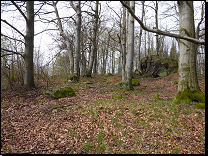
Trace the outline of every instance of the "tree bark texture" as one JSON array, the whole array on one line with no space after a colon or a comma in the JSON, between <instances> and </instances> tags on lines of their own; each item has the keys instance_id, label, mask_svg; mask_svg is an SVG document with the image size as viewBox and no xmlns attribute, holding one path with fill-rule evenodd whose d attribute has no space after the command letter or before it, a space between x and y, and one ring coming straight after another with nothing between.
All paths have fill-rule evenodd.
<instances>
[{"instance_id":1,"label":"tree bark texture","mask_svg":"<svg viewBox=\"0 0 208 156\"><path fill-rule=\"evenodd\" d=\"M94 60L95 55L97 50L97 39L98 23L98 17L99 19L98 14L98 7L99 1L96 1L96 6L95 13L94 17L95 15L95 19L93 31L93 49L90 55L90 58L88 68L86 72L86 76L89 77L91 77L92 71Z\"/></svg>"},{"instance_id":2,"label":"tree bark texture","mask_svg":"<svg viewBox=\"0 0 208 156\"><path fill-rule=\"evenodd\" d=\"M81 28L81 5L80 7L81 1L78 1L78 4L75 6L74 6L72 1L70 1L72 6L75 11L77 15L76 28L75 44L74 64L74 75L78 76L79 77L80 75L79 70L80 72L79 68L80 52L80 44Z\"/></svg>"},{"instance_id":3,"label":"tree bark texture","mask_svg":"<svg viewBox=\"0 0 208 156\"><path fill-rule=\"evenodd\" d=\"M34 39L34 1L27 1L26 4L27 17L26 24L26 28L25 45L25 65L26 69L25 74L24 85L30 88L35 87L34 80L34 74L33 57Z\"/></svg>"},{"instance_id":4,"label":"tree bark texture","mask_svg":"<svg viewBox=\"0 0 208 156\"><path fill-rule=\"evenodd\" d=\"M125 75L125 85L131 90L133 89L132 80L132 72L133 62L134 46L134 18L130 13L129 16L128 24L127 43L127 54L126 58ZM131 10L135 11L135 1L130 1L130 6Z\"/></svg>"},{"instance_id":5,"label":"tree bark texture","mask_svg":"<svg viewBox=\"0 0 208 156\"><path fill-rule=\"evenodd\" d=\"M138 68L137 68L140 73L141 71L141 66L140 57L141 43L142 31L142 27L140 26L139 40L138 54L138 66L137 64ZM144 5L145 1L142 1L142 13L141 20L143 23L144 11Z\"/></svg>"},{"instance_id":6,"label":"tree bark texture","mask_svg":"<svg viewBox=\"0 0 208 156\"><path fill-rule=\"evenodd\" d=\"M156 3L155 14L155 19L156 29L158 29L158 1L154 2ZM159 43L158 34L156 34L156 49L157 55L161 56L161 52L159 55Z\"/></svg>"},{"instance_id":7,"label":"tree bark texture","mask_svg":"<svg viewBox=\"0 0 208 156\"><path fill-rule=\"evenodd\" d=\"M195 44L191 42L181 39L179 41L179 54L180 52L179 59L179 68L178 70L179 74L178 87L178 91L184 91L185 89L196 90L200 90L198 83L196 71L196 59ZM194 22L194 18L193 1L178 1L179 13L179 21L180 29L179 31L181 35L190 37L194 38L195 36Z\"/></svg>"},{"instance_id":8,"label":"tree bark texture","mask_svg":"<svg viewBox=\"0 0 208 156\"><path fill-rule=\"evenodd\" d=\"M125 83L125 72L126 58L126 9L127 8L123 7L123 29L122 33L123 39L122 48L123 46L122 50L123 48L122 53L122 83Z\"/></svg>"}]
</instances>

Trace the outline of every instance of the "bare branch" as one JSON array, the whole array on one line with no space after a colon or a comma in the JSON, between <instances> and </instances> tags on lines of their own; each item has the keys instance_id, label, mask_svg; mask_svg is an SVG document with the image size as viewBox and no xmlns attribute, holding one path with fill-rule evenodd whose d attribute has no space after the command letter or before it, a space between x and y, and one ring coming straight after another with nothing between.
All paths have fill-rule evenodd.
<instances>
[{"instance_id":1,"label":"bare branch","mask_svg":"<svg viewBox=\"0 0 208 156\"><path fill-rule=\"evenodd\" d=\"M67 38L63 31L62 25L58 12L57 6L56 6L58 2L59 1L55 2L53 0L53 6L55 10L55 12L58 22L58 28L60 32L60 35L64 38L66 39Z\"/></svg>"},{"instance_id":2,"label":"bare branch","mask_svg":"<svg viewBox=\"0 0 208 156\"><path fill-rule=\"evenodd\" d=\"M28 20L26 16L19 7L14 1L11 1L19 11L25 19L27 21Z\"/></svg>"},{"instance_id":3,"label":"bare branch","mask_svg":"<svg viewBox=\"0 0 208 156\"><path fill-rule=\"evenodd\" d=\"M205 35L205 32L203 33L197 37L199 37L199 38Z\"/></svg>"},{"instance_id":4,"label":"bare branch","mask_svg":"<svg viewBox=\"0 0 208 156\"><path fill-rule=\"evenodd\" d=\"M196 38L199 39L199 30L200 32L199 28L201 24L204 19L204 4L202 3L201 17L201 19L197 26L196 34ZM202 34L202 36L203 36L203 35Z\"/></svg>"},{"instance_id":5,"label":"bare branch","mask_svg":"<svg viewBox=\"0 0 208 156\"><path fill-rule=\"evenodd\" d=\"M38 34L33 35L35 36L40 34L46 31L55 30L60 30L58 29L46 29L42 31L37 33Z\"/></svg>"},{"instance_id":6,"label":"bare branch","mask_svg":"<svg viewBox=\"0 0 208 156\"><path fill-rule=\"evenodd\" d=\"M70 4L76 13L77 9L73 3L74 2L70 1Z\"/></svg>"},{"instance_id":7,"label":"bare branch","mask_svg":"<svg viewBox=\"0 0 208 156\"><path fill-rule=\"evenodd\" d=\"M80 12L84 12L91 16L94 16L94 14L90 12L86 11L85 12L84 10Z\"/></svg>"},{"instance_id":8,"label":"bare branch","mask_svg":"<svg viewBox=\"0 0 208 156\"><path fill-rule=\"evenodd\" d=\"M14 29L25 38L25 37L20 31L10 24L5 20L1 19L1 21L2 21Z\"/></svg>"},{"instance_id":9,"label":"bare branch","mask_svg":"<svg viewBox=\"0 0 208 156\"><path fill-rule=\"evenodd\" d=\"M42 5L38 10L38 11L33 14L36 15L41 9L45 4L45 3L44 1Z\"/></svg>"},{"instance_id":10,"label":"bare branch","mask_svg":"<svg viewBox=\"0 0 208 156\"><path fill-rule=\"evenodd\" d=\"M182 35L170 33L168 32L162 31L158 29L152 29L145 26L144 25L142 21L137 17L128 5L127 5L122 1L120 1L124 7L126 7L131 15L135 18L144 30L155 33L162 35L168 36L170 37L174 37L178 39L182 39L198 44L205 45L205 41L203 41L190 37Z\"/></svg>"},{"instance_id":11,"label":"bare branch","mask_svg":"<svg viewBox=\"0 0 208 156\"><path fill-rule=\"evenodd\" d=\"M15 40L21 42L25 44L25 42L24 42L21 40L20 40L13 38L10 37L1 33L1 35L13 40Z\"/></svg>"},{"instance_id":12,"label":"bare branch","mask_svg":"<svg viewBox=\"0 0 208 156\"><path fill-rule=\"evenodd\" d=\"M117 13L116 12L116 11L112 9L114 8L112 8L106 3L109 8L120 18L121 18L119 14Z\"/></svg>"},{"instance_id":13,"label":"bare branch","mask_svg":"<svg viewBox=\"0 0 208 156\"><path fill-rule=\"evenodd\" d=\"M22 56L24 59L25 57L25 55L20 52L17 52L10 50L2 48L0 49L8 52L11 52L11 54L4 54L0 56L3 57L9 55L16 54Z\"/></svg>"}]
</instances>

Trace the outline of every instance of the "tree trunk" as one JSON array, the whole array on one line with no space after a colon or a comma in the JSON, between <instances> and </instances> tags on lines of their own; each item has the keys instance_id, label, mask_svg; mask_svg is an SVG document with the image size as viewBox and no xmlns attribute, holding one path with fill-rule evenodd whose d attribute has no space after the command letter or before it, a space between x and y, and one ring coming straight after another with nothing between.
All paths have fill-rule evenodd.
<instances>
[{"instance_id":1,"label":"tree trunk","mask_svg":"<svg viewBox=\"0 0 208 156\"><path fill-rule=\"evenodd\" d=\"M115 66L115 61L114 52L112 48L111 49L111 57L112 55L111 59L112 58L111 62L112 66L112 74L114 74L115 70L114 72Z\"/></svg>"},{"instance_id":2,"label":"tree trunk","mask_svg":"<svg viewBox=\"0 0 208 156\"><path fill-rule=\"evenodd\" d=\"M26 69L25 74L24 85L30 88L35 87L34 80L34 72L33 61L33 57L34 39L34 1L27 1L26 4L27 17L26 24L26 28L25 51L25 65Z\"/></svg>"},{"instance_id":3,"label":"tree trunk","mask_svg":"<svg viewBox=\"0 0 208 156\"><path fill-rule=\"evenodd\" d=\"M144 54L145 58L147 56L146 47L146 35L147 37L146 32L145 30L144 35L145 42L144 45L144 52L145 56ZM145 13L144 11L144 13L144 22L146 26Z\"/></svg>"},{"instance_id":4,"label":"tree trunk","mask_svg":"<svg viewBox=\"0 0 208 156\"><path fill-rule=\"evenodd\" d=\"M138 40L139 44L138 55L138 63L137 68L140 73L141 71L141 66L140 57L141 43L142 31L142 27L140 25L140 27L139 42ZM144 5L145 1L142 1L142 13L141 20L143 23L144 11Z\"/></svg>"},{"instance_id":5,"label":"tree trunk","mask_svg":"<svg viewBox=\"0 0 208 156\"><path fill-rule=\"evenodd\" d=\"M59 1L55 2L53 0L53 5L56 16L58 23L57 23L59 31L60 31L60 36L61 36L65 39L67 46L67 50L69 54L70 63L71 73L72 74L74 74L74 61L72 49L71 43L68 37L63 31L63 29L61 21L58 13L58 9L57 9L56 5L58 2Z\"/></svg>"},{"instance_id":6,"label":"tree trunk","mask_svg":"<svg viewBox=\"0 0 208 156\"><path fill-rule=\"evenodd\" d=\"M94 31L93 34L93 51L91 52L90 59L87 71L86 70L86 75L87 77L91 77L93 65L94 59L97 49L97 39L98 23L98 7L99 1L96 1L96 6L95 15L95 19L93 31Z\"/></svg>"},{"instance_id":7,"label":"tree trunk","mask_svg":"<svg viewBox=\"0 0 208 156\"><path fill-rule=\"evenodd\" d=\"M126 58L126 9L123 5L123 46L122 50L123 48L122 55L122 83L125 83L125 72Z\"/></svg>"},{"instance_id":8,"label":"tree trunk","mask_svg":"<svg viewBox=\"0 0 208 156\"><path fill-rule=\"evenodd\" d=\"M134 17L130 14L129 13L128 28L127 49L126 65L125 68L125 83L124 85L128 87L131 90L133 90L132 79L132 72L133 62L134 46ZM135 1L130 1L130 7L133 12L135 9Z\"/></svg>"},{"instance_id":9,"label":"tree trunk","mask_svg":"<svg viewBox=\"0 0 208 156\"><path fill-rule=\"evenodd\" d=\"M98 56L97 51L96 49L94 59L93 72L95 74L97 74L97 54ZM97 47L97 46L96 45L96 47Z\"/></svg>"},{"instance_id":10,"label":"tree trunk","mask_svg":"<svg viewBox=\"0 0 208 156\"><path fill-rule=\"evenodd\" d=\"M156 1L155 15L155 19L156 29L158 29L158 1ZM159 45L158 34L156 34L156 51L157 55L161 56L161 52L159 55Z\"/></svg>"},{"instance_id":11,"label":"tree trunk","mask_svg":"<svg viewBox=\"0 0 208 156\"><path fill-rule=\"evenodd\" d=\"M67 50L69 54L70 65L70 69L72 76L74 73L74 61L72 47L71 43L69 39L70 38L66 38Z\"/></svg>"},{"instance_id":12,"label":"tree trunk","mask_svg":"<svg viewBox=\"0 0 208 156\"><path fill-rule=\"evenodd\" d=\"M150 35L148 31L148 42L149 40L148 45L147 54L150 55L151 55L150 46L151 42L150 44L151 40L150 39Z\"/></svg>"},{"instance_id":13,"label":"tree trunk","mask_svg":"<svg viewBox=\"0 0 208 156\"><path fill-rule=\"evenodd\" d=\"M167 36L174 37L178 39L183 39L189 41L193 43L204 45L205 45L205 41L198 40L192 37L184 36L183 35L170 33L166 31L162 31L158 29L152 29L145 26L141 21L134 13L129 6L122 1L119 1L123 4L122 5L126 7L131 15L137 20L144 30L145 30L149 32L157 33L158 34Z\"/></svg>"},{"instance_id":14,"label":"tree trunk","mask_svg":"<svg viewBox=\"0 0 208 156\"><path fill-rule=\"evenodd\" d=\"M195 44L191 42L181 39L179 41L179 53L180 51L179 60L179 68L178 70L179 74L178 87L178 91L184 91L185 89L196 90L200 90L198 83L196 71L196 61ZM180 28L179 32L185 36L191 37L195 38L194 21L193 2L194 1L178 1L179 13L179 20Z\"/></svg>"},{"instance_id":15,"label":"tree trunk","mask_svg":"<svg viewBox=\"0 0 208 156\"><path fill-rule=\"evenodd\" d=\"M75 45L75 49L74 62L74 75L78 76L79 77L80 75L79 70L80 72L79 68L80 52L80 44L81 28L81 5L80 7L81 1L78 1L78 2L77 6L74 6L72 0L71 2L72 6L76 12L77 16L76 27Z\"/></svg>"}]
</instances>

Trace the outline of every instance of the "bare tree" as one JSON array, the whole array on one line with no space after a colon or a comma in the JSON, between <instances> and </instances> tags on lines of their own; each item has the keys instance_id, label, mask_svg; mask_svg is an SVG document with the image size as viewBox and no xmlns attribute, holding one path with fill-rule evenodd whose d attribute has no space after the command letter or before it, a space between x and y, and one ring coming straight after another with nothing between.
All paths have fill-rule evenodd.
<instances>
[{"instance_id":1,"label":"bare tree","mask_svg":"<svg viewBox=\"0 0 208 156\"><path fill-rule=\"evenodd\" d=\"M140 26L139 40L138 43L139 44L138 47L138 55L137 53L138 57L138 60L137 58L138 64L138 65L137 69L140 73L141 71L140 56L141 51L140 53L141 49L141 43L142 31L142 27ZM143 23L144 13L144 7L145 1L142 1L142 11L141 20Z\"/></svg>"},{"instance_id":2,"label":"bare tree","mask_svg":"<svg viewBox=\"0 0 208 156\"><path fill-rule=\"evenodd\" d=\"M129 6L122 1L120 1L122 5L126 7L131 15L135 18L136 22L137 20L138 22L144 30L149 31L147 32L152 32L158 34L167 36L174 37L178 39L182 39L198 44L205 45L205 41L199 40L192 37L182 35L178 34L171 33L166 31L164 31L157 29L152 29L148 27L146 27L143 23L134 13Z\"/></svg>"},{"instance_id":3,"label":"bare tree","mask_svg":"<svg viewBox=\"0 0 208 156\"><path fill-rule=\"evenodd\" d=\"M133 62L134 46L134 18L130 13L128 23L127 44L127 50L126 63L125 70L124 85L128 87L131 91L133 89L132 80L132 72ZM135 1L130 1L130 6L131 10L135 11Z\"/></svg>"},{"instance_id":4,"label":"bare tree","mask_svg":"<svg viewBox=\"0 0 208 156\"><path fill-rule=\"evenodd\" d=\"M155 26L157 30L158 28L158 1L154 2L156 3L155 10L155 22L156 26ZM159 56L161 56L161 54L159 54L159 45L158 34L156 34L156 54Z\"/></svg>"},{"instance_id":5,"label":"bare tree","mask_svg":"<svg viewBox=\"0 0 208 156\"><path fill-rule=\"evenodd\" d=\"M122 83L125 83L125 73L126 59L126 9L123 5L123 28L122 35L123 37L122 48L123 46L122 51Z\"/></svg>"},{"instance_id":6,"label":"bare tree","mask_svg":"<svg viewBox=\"0 0 208 156\"><path fill-rule=\"evenodd\" d=\"M98 17L99 19L98 11L98 7L99 1L96 1L96 7L94 12L95 12L94 16L94 20L93 35L93 49L90 55L89 65L87 70L85 74L87 77L91 77L93 65L95 55L97 51L97 39L98 23Z\"/></svg>"},{"instance_id":7,"label":"bare tree","mask_svg":"<svg viewBox=\"0 0 208 156\"><path fill-rule=\"evenodd\" d=\"M80 44L81 28L81 5L80 7L81 1L78 1L78 4L75 6L71 0L70 2L71 5L75 11L77 15L76 28L75 44L76 49L75 47L74 63L74 75L78 76L79 78L80 74L79 64L80 56Z\"/></svg>"},{"instance_id":8,"label":"bare tree","mask_svg":"<svg viewBox=\"0 0 208 156\"><path fill-rule=\"evenodd\" d=\"M178 91L183 91L187 89L194 90L192 91L199 90L200 90L198 83L196 69L196 59L195 44L191 42L184 40L181 39L178 41L179 45L179 53L180 51L179 60L179 66L178 73L179 71L178 87ZM179 16L180 30L179 29L180 34L184 36L188 36L194 38L195 34L194 25L194 18L193 5L193 1L185 1L187 2L178 1L179 12Z\"/></svg>"},{"instance_id":9,"label":"bare tree","mask_svg":"<svg viewBox=\"0 0 208 156\"><path fill-rule=\"evenodd\" d=\"M56 15L58 28L60 32L60 34L65 40L67 45L67 49L69 54L70 62L71 73L74 74L74 61L72 47L71 42L69 38L66 34L65 32L64 34L62 23L60 18L59 15L58 11L57 6L58 1L54 2L53 0L52 4L53 2L53 5L55 12Z\"/></svg>"},{"instance_id":10,"label":"bare tree","mask_svg":"<svg viewBox=\"0 0 208 156\"><path fill-rule=\"evenodd\" d=\"M25 74L24 85L25 85L30 88L35 87L34 80L34 72L33 61L33 57L34 39L34 1L27 1L26 4L27 14L26 21L26 25L25 48L25 62L26 70Z\"/></svg>"},{"instance_id":11,"label":"bare tree","mask_svg":"<svg viewBox=\"0 0 208 156\"><path fill-rule=\"evenodd\" d=\"M24 85L27 87L31 89L31 88L35 87L34 79L34 75L33 58L34 40L34 1L27 1L26 4L26 16L25 14L17 4L13 0L12 2L15 7L16 7L19 12L23 17L26 22L26 35L25 35L12 25L5 20L1 19L1 21L2 21L8 25L21 35L24 38L25 42L25 52L23 55L21 52L17 52L10 50L0 48L3 50L10 52L10 54L8 55L15 54L20 55L24 58L25 62L25 68ZM15 38L14 40L16 40Z\"/></svg>"}]
</instances>

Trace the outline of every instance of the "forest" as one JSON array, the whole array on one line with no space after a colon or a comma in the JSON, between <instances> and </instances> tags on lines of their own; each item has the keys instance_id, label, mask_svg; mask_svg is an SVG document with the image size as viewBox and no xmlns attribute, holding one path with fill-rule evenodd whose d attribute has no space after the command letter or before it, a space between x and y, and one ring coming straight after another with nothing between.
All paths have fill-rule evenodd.
<instances>
[{"instance_id":1,"label":"forest","mask_svg":"<svg viewBox=\"0 0 208 156\"><path fill-rule=\"evenodd\" d=\"M200 1L1 1L1 154L205 154L205 1Z\"/></svg>"}]
</instances>

